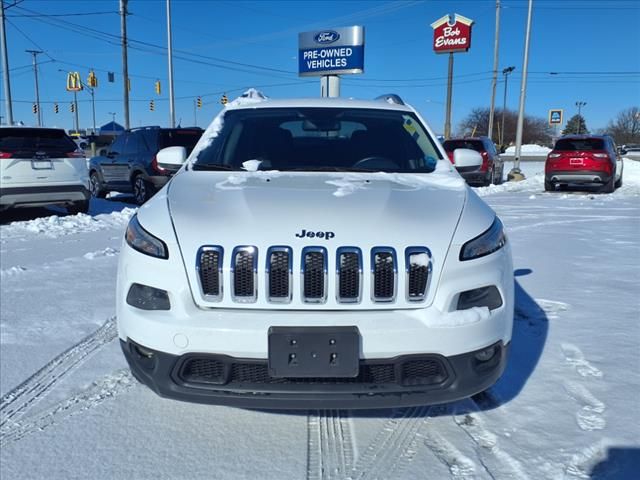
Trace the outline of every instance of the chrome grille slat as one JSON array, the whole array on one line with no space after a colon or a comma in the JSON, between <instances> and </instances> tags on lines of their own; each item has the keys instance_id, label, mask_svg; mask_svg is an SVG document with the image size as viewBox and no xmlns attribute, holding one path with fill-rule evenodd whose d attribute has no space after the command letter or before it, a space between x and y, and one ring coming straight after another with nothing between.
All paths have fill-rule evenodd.
<instances>
[{"instance_id":1,"label":"chrome grille slat","mask_svg":"<svg viewBox=\"0 0 640 480\"><path fill-rule=\"evenodd\" d=\"M205 299L209 301L221 301L223 294L223 278L222 274L223 256L223 248L220 246L203 246L198 250L196 261L196 268L198 272L198 278L201 291Z\"/></svg>"},{"instance_id":2,"label":"chrome grille slat","mask_svg":"<svg viewBox=\"0 0 640 480\"><path fill-rule=\"evenodd\" d=\"M356 247L339 247L336 253L336 298L339 303L360 303L362 294L362 257L361 250Z\"/></svg>"},{"instance_id":3,"label":"chrome grille slat","mask_svg":"<svg viewBox=\"0 0 640 480\"><path fill-rule=\"evenodd\" d=\"M397 263L395 250L390 247L376 247L371 250L371 274L372 278L371 297L374 302L391 302L395 301L397 288Z\"/></svg>"},{"instance_id":4,"label":"chrome grille slat","mask_svg":"<svg viewBox=\"0 0 640 480\"><path fill-rule=\"evenodd\" d=\"M292 273L292 251L290 247L281 246L269 247L267 252L265 269L266 275L266 281L267 301L274 303L290 303L292 299L293 276Z\"/></svg>"},{"instance_id":5,"label":"chrome grille slat","mask_svg":"<svg viewBox=\"0 0 640 480\"><path fill-rule=\"evenodd\" d=\"M257 299L257 262L258 252L256 247L252 246L241 246L234 248L231 261L232 291L232 298L235 302L248 303L254 303Z\"/></svg>"},{"instance_id":6,"label":"chrome grille slat","mask_svg":"<svg viewBox=\"0 0 640 480\"><path fill-rule=\"evenodd\" d=\"M302 284L301 295L303 303L325 303L327 298L327 250L323 247L306 247L302 249L301 262L301 282Z\"/></svg>"}]
</instances>

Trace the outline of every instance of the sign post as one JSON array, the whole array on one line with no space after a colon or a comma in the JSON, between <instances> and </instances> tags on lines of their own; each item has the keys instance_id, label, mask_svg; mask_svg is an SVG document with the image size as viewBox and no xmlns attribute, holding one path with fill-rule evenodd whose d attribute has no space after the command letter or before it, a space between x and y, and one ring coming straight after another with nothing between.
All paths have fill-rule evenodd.
<instances>
[{"instance_id":1,"label":"sign post","mask_svg":"<svg viewBox=\"0 0 640 480\"><path fill-rule=\"evenodd\" d=\"M438 54L449 53L447 92L447 99L444 132L445 139L449 139L451 134L452 83L453 73L453 54L459 52L465 52L469 50L471 43L471 28L474 21L458 14L452 16L446 15L431 24L434 32L433 43L434 52Z\"/></svg>"},{"instance_id":2,"label":"sign post","mask_svg":"<svg viewBox=\"0 0 640 480\"><path fill-rule=\"evenodd\" d=\"M298 58L299 64L299 76L321 76L321 97L338 97L340 93L340 79L339 74L356 74L364 72L364 26L353 26L340 28L300 33Z\"/></svg>"},{"instance_id":3,"label":"sign post","mask_svg":"<svg viewBox=\"0 0 640 480\"><path fill-rule=\"evenodd\" d=\"M548 123L550 126L555 127L555 134L556 138L559 137L559 132L560 128L563 123L563 109L550 109L548 116Z\"/></svg>"}]
</instances>

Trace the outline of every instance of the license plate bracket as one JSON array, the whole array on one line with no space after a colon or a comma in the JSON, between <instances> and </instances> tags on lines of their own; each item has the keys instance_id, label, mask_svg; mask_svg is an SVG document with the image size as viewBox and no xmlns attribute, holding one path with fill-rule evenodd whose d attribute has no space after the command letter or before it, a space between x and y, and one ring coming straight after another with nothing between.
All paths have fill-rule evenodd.
<instances>
[{"instance_id":1,"label":"license plate bracket","mask_svg":"<svg viewBox=\"0 0 640 480\"><path fill-rule=\"evenodd\" d=\"M326 327L281 327L275 326L268 329L268 363L269 375L276 378L299 377L356 377L359 371L360 334L358 328L354 326Z\"/></svg>"},{"instance_id":2,"label":"license plate bracket","mask_svg":"<svg viewBox=\"0 0 640 480\"><path fill-rule=\"evenodd\" d=\"M53 169L53 164L51 160L43 159L36 159L38 160L33 160L31 161L31 165L33 170L49 170Z\"/></svg>"},{"instance_id":3,"label":"license plate bracket","mask_svg":"<svg viewBox=\"0 0 640 480\"><path fill-rule=\"evenodd\" d=\"M584 164L584 160L583 159L578 157L579 158L570 158L570 165L582 165Z\"/></svg>"}]
</instances>

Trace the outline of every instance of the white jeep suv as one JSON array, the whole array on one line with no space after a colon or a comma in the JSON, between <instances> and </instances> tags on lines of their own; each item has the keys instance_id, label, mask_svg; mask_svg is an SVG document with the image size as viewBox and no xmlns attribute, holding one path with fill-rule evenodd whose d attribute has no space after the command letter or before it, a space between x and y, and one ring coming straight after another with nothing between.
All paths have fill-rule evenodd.
<instances>
[{"instance_id":1,"label":"white jeep suv","mask_svg":"<svg viewBox=\"0 0 640 480\"><path fill-rule=\"evenodd\" d=\"M380 100L323 99L234 101L215 119L176 176L130 220L120 256L117 292L117 318L122 349L135 377L162 396L196 402L263 408L371 408L441 403L471 396L492 386L505 369L512 332L514 304L514 284L511 254L500 220L456 172L439 142L417 112L393 95ZM180 146L159 152L158 163L183 162L186 154ZM477 152L456 149L454 161L462 167L482 162Z\"/></svg>"},{"instance_id":2,"label":"white jeep suv","mask_svg":"<svg viewBox=\"0 0 640 480\"><path fill-rule=\"evenodd\" d=\"M15 207L41 206L56 205L65 206L70 213L88 213L90 195L88 170L85 155L63 129L32 127L9 127L0 127L0 211Z\"/></svg>"}]
</instances>

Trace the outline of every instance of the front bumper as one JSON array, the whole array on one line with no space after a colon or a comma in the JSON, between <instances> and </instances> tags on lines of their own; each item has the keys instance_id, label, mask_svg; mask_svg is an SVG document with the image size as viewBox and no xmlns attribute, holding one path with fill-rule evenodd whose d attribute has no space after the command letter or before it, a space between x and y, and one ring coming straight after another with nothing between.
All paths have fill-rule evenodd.
<instances>
[{"instance_id":1,"label":"front bumper","mask_svg":"<svg viewBox=\"0 0 640 480\"><path fill-rule=\"evenodd\" d=\"M474 356L481 350L448 357L434 354L415 354L386 359L360 360L360 374L355 378L342 379L332 378L273 378L268 375L267 360L238 358L223 355L192 353L181 355L173 355L149 349L127 339L120 341L123 352L135 377L162 397L185 401L248 408L303 409L338 408L361 409L400 407L445 403L468 397L485 390L494 384L502 374L506 365L510 344L496 343L494 356L482 363ZM192 374L194 369L188 366L199 361L196 377Z\"/></svg>"},{"instance_id":2,"label":"front bumper","mask_svg":"<svg viewBox=\"0 0 640 480\"><path fill-rule=\"evenodd\" d=\"M54 185L38 186L16 187L6 187L0 188L0 207L5 208L23 206L38 206L58 204L69 204L80 201L88 201L91 196L90 192L84 184L76 184L74 185Z\"/></svg>"}]
</instances>

